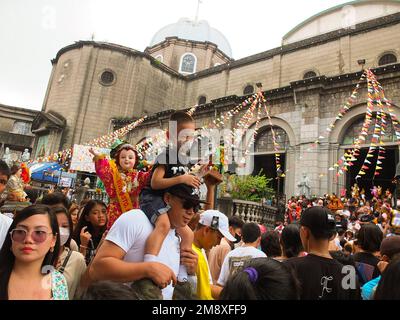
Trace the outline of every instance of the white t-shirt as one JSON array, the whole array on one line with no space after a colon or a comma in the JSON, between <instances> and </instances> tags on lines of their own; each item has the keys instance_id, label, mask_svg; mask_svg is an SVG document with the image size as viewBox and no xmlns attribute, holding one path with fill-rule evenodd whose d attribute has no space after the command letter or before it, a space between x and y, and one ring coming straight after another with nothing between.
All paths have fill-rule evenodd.
<instances>
[{"instance_id":1,"label":"white t-shirt","mask_svg":"<svg viewBox=\"0 0 400 320\"><path fill-rule=\"evenodd\" d=\"M243 265L247 261L253 258L263 257L267 257L265 253L251 246L243 246L235 249L228 253L224 260L218 280L218 285L224 286L230 274Z\"/></svg>"},{"instance_id":2,"label":"white t-shirt","mask_svg":"<svg viewBox=\"0 0 400 320\"><path fill-rule=\"evenodd\" d=\"M117 245L126 252L124 259L124 261L131 262L142 262L144 259L144 253L146 241L154 228L144 213L138 209L134 209L123 214L116 220L106 237L106 240L110 241ZM167 265L177 275L179 270L180 258L180 243L179 239L176 235L175 230L171 229L164 241L160 250L157 261ZM172 285L170 285L161 291L165 300L169 300L172 299L173 291Z\"/></svg>"},{"instance_id":3,"label":"white t-shirt","mask_svg":"<svg viewBox=\"0 0 400 320\"><path fill-rule=\"evenodd\" d=\"M0 250L2 246L7 234L8 230L11 225L13 221L12 219L0 213Z\"/></svg>"}]
</instances>

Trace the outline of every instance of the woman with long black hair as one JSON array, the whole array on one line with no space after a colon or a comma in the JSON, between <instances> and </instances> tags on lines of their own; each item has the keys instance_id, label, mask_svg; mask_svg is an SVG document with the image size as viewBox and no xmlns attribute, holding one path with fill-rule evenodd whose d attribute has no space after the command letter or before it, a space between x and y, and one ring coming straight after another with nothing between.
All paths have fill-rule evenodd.
<instances>
[{"instance_id":1,"label":"woman with long black hair","mask_svg":"<svg viewBox=\"0 0 400 320\"><path fill-rule=\"evenodd\" d=\"M283 230L281 234L280 242L282 250L282 256L275 259L279 261L283 261L291 258L298 257L304 255L304 251L301 240L300 235L300 226L297 224L288 224Z\"/></svg>"},{"instance_id":2,"label":"woman with long black hair","mask_svg":"<svg viewBox=\"0 0 400 320\"><path fill-rule=\"evenodd\" d=\"M98 246L102 239L107 227L107 207L105 203L99 200L90 200L84 207L79 219L78 223L75 228L73 238L79 247L80 251L85 257L87 265L92 260L96 252Z\"/></svg>"},{"instance_id":3,"label":"woman with long black hair","mask_svg":"<svg viewBox=\"0 0 400 320\"><path fill-rule=\"evenodd\" d=\"M2 248L0 252L0 300L68 300L68 293L66 281L63 275L55 270L60 248L60 242L59 229L56 216L49 207L42 205L32 205L22 210L15 218L10 227Z\"/></svg>"}]
</instances>

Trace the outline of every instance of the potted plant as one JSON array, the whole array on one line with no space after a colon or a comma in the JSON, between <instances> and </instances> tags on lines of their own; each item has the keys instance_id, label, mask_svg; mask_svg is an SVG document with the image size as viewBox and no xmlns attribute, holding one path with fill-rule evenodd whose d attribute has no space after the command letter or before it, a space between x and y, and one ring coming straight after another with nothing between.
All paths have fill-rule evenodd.
<instances>
[{"instance_id":1,"label":"potted plant","mask_svg":"<svg viewBox=\"0 0 400 320\"><path fill-rule=\"evenodd\" d=\"M272 179L265 177L267 176L262 175L262 170L256 175L240 176L234 175L230 176L225 184L230 186L229 193L233 199L244 200L246 201L259 202L265 201L265 199L270 199L274 194L274 190L270 186ZM227 187L221 189L226 190Z\"/></svg>"}]
</instances>

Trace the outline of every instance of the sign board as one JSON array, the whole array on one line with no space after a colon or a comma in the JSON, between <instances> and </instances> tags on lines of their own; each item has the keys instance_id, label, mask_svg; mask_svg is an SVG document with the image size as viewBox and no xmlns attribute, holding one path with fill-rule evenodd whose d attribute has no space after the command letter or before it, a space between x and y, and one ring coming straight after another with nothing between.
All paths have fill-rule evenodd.
<instances>
[{"instance_id":1,"label":"sign board","mask_svg":"<svg viewBox=\"0 0 400 320\"><path fill-rule=\"evenodd\" d=\"M76 179L77 175L76 173L62 172L58 183L59 186L69 188L73 186L74 182Z\"/></svg>"},{"instance_id":2,"label":"sign board","mask_svg":"<svg viewBox=\"0 0 400 320\"><path fill-rule=\"evenodd\" d=\"M77 174L75 173L65 172L61 172L61 177L67 177L65 178L75 179L77 178Z\"/></svg>"},{"instance_id":3,"label":"sign board","mask_svg":"<svg viewBox=\"0 0 400 320\"><path fill-rule=\"evenodd\" d=\"M73 154L71 162L70 170L80 171L84 172L93 173L95 172L95 168L93 160L93 155L89 151L91 147L89 146L79 145L75 144L73 148ZM93 149L100 153L104 154L109 155L111 149L93 147Z\"/></svg>"},{"instance_id":4,"label":"sign board","mask_svg":"<svg viewBox=\"0 0 400 320\"><path fill-rule=\"evenodd\" d=\"M59 186L69 188L72 186L72 181L74 181L70 178L66 177L61 177L59 181Z\"/></svg>"}]
</instances>

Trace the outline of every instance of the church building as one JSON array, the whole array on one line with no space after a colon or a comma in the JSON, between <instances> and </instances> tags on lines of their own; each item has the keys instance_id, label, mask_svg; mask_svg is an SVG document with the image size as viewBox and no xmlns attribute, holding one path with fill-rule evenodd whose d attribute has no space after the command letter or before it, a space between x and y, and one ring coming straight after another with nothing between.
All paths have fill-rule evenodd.
<instances>
[{"instance_id":1,"label":"church building","mask_svg":"<svg viewBox=\"0 0 400 320\"><path fill-rule=\"evenodd\" d=\"M270 107L271 122L263 113L255 140L254 161L254 174L262 170L268 177L276 178L275 155L272 127L280 147L280 157L284 177L274 180L274 187L289 196L298 194L300 181L309 181L312 194L338 193L354 184L356 175L355 168L337 178L331 168L354 143L360 132L367 106L367 83L362 81L357 97L349 111L341 119L336 119L338 113L351 95L362 74L363 68L371 68L383 86L386 95L393 104L394 114L400 117L400 1L353 1L316 14L283 35L281 46L240 59L235 60L228 39L206 21L183 19L162 28L155 34L143 52L116 44L93 41L79 41L60 49L52 62L52 69L42 109L32 122L32 131L36 136L33 151L33 157L47 155L101 136L146 115L146 120L126 138L135 144L143 140L152 128L167 128L169 115L175 110L186 110L195 105L199 105L194 115L197 129L205 126L254 94L260 84ZM393 127L389 123L385 137L386 157L380 177L375 179L367 174L360 182L365 191L374 184L387 188L394 188L391 183L399 157L399 146ZM225 128L233 129L246 110L242 111L224 123ZM268 30L260 30L260 38L268 47ZM368 138L362 146L361 154L365 156L369 143ZM326 128L333 123L334 127L327 133ZM249 128L255 128L255 119Z\"/></svg>"}]
</instances>

